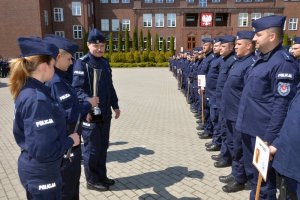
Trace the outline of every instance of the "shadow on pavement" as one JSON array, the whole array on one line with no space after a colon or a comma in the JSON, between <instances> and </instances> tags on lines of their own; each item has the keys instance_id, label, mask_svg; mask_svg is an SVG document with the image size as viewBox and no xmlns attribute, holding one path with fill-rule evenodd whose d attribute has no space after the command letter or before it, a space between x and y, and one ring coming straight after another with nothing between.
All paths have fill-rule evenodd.
<instances>
[{"instance_id":1,"label":"shadow on pavement","mask_svg":"<svg viewBox=\"0 0 300 200\"><path fill-rule=\"evenodd\" d=\"M109 151L108 154L107 158L107 162L111 162L116 161L121 163L125 163L133 160L139 157L141 156L139 155L150 155L156 153L152 150L150 150L143 147L134 147L132 148L119 150L113 151Z\"/></svg>"},{"instance_id":2,"label":"shadow on pavement","mask_svg":"<svg viewBox=\"0 0 300 200\"><path fill-rule=\"evenodd\" d=\"M110 147L112 145L121 145L128 144L128 142L122 141L117 141L119 142L115 142L109 143Z\"/></svg>"},{"instance_id":3,"label":"shadow on pavement","mask_svg":"<svg viewBox=\"0 0 300 200\"><path fill-rule=\"evenodd\" d=\"M7 83L4 83L0 82L0 88L5 87L7 87Z\"/></svg>"},{"instance_id":4,"label":"shadow on pavement","mask_svg":"<svg viewBox=\"0 0 300 200\"><path fill-rule=\"evenodd\" d=\"M138 198L140 199L158 199L158 197L162 197L166 199L178 199L178 198L169 193L166 188L182 181L185 177L192 178L202 179L204 175L203 173L197 170L189 171L187 167L176 166L174 167L169 167L164 170L152 172L148 172L143 174L126 177L120 178L115 179L118 184L109 188L113 191L129 190L140 189L153 188L153 191L157 194L144 194ZM199 200L202 198L196 197L182 197L181 200L190 200L195 199Z\"/></svg>"}]
</instances>

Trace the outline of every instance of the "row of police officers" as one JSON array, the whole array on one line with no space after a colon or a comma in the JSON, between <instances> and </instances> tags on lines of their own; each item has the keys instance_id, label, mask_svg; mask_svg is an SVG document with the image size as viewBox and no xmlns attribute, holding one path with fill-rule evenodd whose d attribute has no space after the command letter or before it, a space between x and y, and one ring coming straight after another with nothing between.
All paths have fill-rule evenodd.
<instances>
[{"instance_id":1,"label":"row of police officers","mask_svg":"<svg viewBox=\"0 0 300 200\"><path fill-rule=\"evenodd\" d=\"M89 32L87 45L89 50L88 54L78 60L74 63L73 70L68 69L73 63L72 56L79 47L68 39L53 35L46 35L43 39L38 37L19 37L18 42L21 52L21 57L10 61L11 70L9 80L10 91L15 102L15 114L13 126L13 132L16 142L22 150L18 160L18 169L20 180L26 191L27 199L34 199L38 200L47 199L55 200L59 199L72 200L79 199L79 181L81 173L81 159L83 154L84 166L88 189L100 191L105 191L116 182L107 176L106 159L109 140L109 134L112 115L112 108L115 113L115 119L120 116L117 96L112 81L112 72L107 60L103 58L105 47L105 37L99 30L94 29ZM101 120L94 121L92 107L101 108ZM97 77L91 73L95 69L101 69L102 73ZM84 143L84 153L81 152L81 135ZM95 96L94 90L98 91ZM67 71L71 71L71 76Z\"/></svg>"},{"instance_id":2,"label":"row of police officers","mask_svg":"<svg viewBox=\"0 0 300 200\"><path fill-rule=\"evenodd\" d=\"M249 181L251 185L250 200L255 198L258 176L258 172L252 163L256 136L260 137L269 147L271 154L271 160L269 165L267 181L261 185L260 199L276 200L276 177L282 176L287 185L288 199L300 199L300 158L300 135L298 134L300 118L299 93L297 89L299 83L300 55L300 38L296 36L290 52L282 47L283 31L285 16L272 15L252 21L253 31L239 31L236 36L228 35L213 39L205 37L202 41L203 47L194 49L193 53L187 52L182 52L170 60L170 68L178 79L178 86L187 98L187 102L191 104L191 111L196 115L198 125L197 129L205 131L197 133L201 139L213 138L205 144L207 151L220 151L219 155L212 155L212 159L216 161L213 165L218 168L231 166L231 174L224 176L220 176L218 180L227 184L221 188L226 193L241 191L245 188L245 184ZM204 75L206 81L205 88L199 88L199 75Z\"/></svg>"}]
</instances>

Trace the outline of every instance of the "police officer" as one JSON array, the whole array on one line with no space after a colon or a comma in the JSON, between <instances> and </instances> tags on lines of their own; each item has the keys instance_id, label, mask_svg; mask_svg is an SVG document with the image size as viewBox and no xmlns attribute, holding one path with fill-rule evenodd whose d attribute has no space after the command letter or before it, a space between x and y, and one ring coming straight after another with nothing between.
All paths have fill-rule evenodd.
<instances>
[{"instance_id":1,"label":"police officer","mask_svg":"<svg viewBox=\"0 0 300 200\"><path fill-rule=\"evenodd\" d=\"M92 122L88 119L83 123L82 130L82 134L84 142L84 149L83 156L85 173L87 181L87 188L93 190L104 191L109 189L109 186L113 185L115 181L107 177L107 170L106 165L107 151L109 144L109 136L112 113L111 107L114 111L116 120L120 116L120 112L118 104L118 99L112 81L112 72L108 61L103 57L105 50L105 37L98 29L92 29L89 34L87 44L89 51L85 56L77 60L74 65L73 74L73 85L77 91L78 98L83 101L85 101L94 95L93 92L93 70L98 68L102 72L98 78L98 88L94 89L98 91L99 101L99 105L102 116L102 121Z\"/></svg>"},{"instance_id":2,"label":"police officer","mask_svg":"<svg viewBox=\"0 0 300 200\"><path fill-rule=\"evenodd\" d=\"M54 73L54 65L58 50L55 46L47 43L41 39L36 37L22 37L18 39L22 57L12 60L10 64L11 69L11 73L9 81L10 90L15 101L15 117L13 127L14 138L21 149L21 154L18 161L18 170L20 179L22 184L26 190L27 199L61 199L61 193L62 187L60 170L63 154L70 147L78 145L80 141L77 132L66 136L66 126L65 113L62 107L52 98L48 89L44 84L47 81L51 80Z\"/></svg>"},{"instance_id":3,"label":"police officer","mask_svg":"<svg viewBox=\"0 0 300 200\"><path fill-rule=\"evenodd\" d=\"M68 80L68 69L72 61L72 55L78 50L78 46L67 39L58 36L52 35L46 35L45 40L53 44L60 49L56 59L55 73L51 81L47 81L46 85L51 88L51 96L58 102L62 105L67 114L67 135L71 134L74 130L77 124L78 128L80 121L80 116L86 116L91 108L97 105L99 98L95 97L91 98L86 101L79 103L76 93L75 89L71 85L71 84ZM69 159L66 154L63 159L62 168L62 180L63 184L62 199L69 200L74 200L79 199L79 181L81 173L81 146L79 145L73 148Z\"/></svg>"},{"instance_id":4,"label":"police officer","mask_svg":"<svg viewBox=\"0 0 300 200\"><path fill-rule=\"evenodd\" d=\"M255 137L258 136L268 144L271 144L277 136L285 118L289 103L294 96L296 91L296 87L299 80L298 74L298 70L293 58L289 54L281 45L283 36L283 28L286 16L281 16L273 15L258 19L252 22L254 29L255 35L253 39L255 43L255 48L259 50L258 58L252 66L245 83L240 102L236 125L236 129L242 133L243 151L245 170L248 178L251 183L251 188L250 199L254 199L255 197L258 174L257 170L252 164L253 155L255 143ZM271 162L268 171L268 178L266 183L262 184L260 194L260 199L276 199L276 177Z\"/></svg>"},{"instance_id":5,"label":"police officer","mask_svg":"<svg viewBox=\"0 0 300 200\"><path fill-rule=\"evenodd\" d=\"M242 144L241 133L235 130L235 126L236 120L238 113L238 107L244 84L245 77L247 76L250 66L254 63L255 59L254 54L254 44L252 40L254 36L254 31L239 31L236 36L235 49L237 60L233 65L229 72L229 74L224 86L222 93L222 102L224 106L224 110L223 112L226 124L226 141L229 148L230 153L232 157L232 171L230 175L226 176L221 176L219 181L229 183L223 187L223 191L230 193L231 192L236 192L244 189L244 185L247 181L244 166L243 159Z\"/></svg>"},{"instance_id":6,"label":"police officer","mask_svg":"<svg viewBox=\"0 0 300 200\"><path fill-rule=\"evenodd\" d=\"M291 53L297 60L297 62L300 70L300 37L295 37L293 41L293 44L291 49Z\"/></svg>"}]
</instances>

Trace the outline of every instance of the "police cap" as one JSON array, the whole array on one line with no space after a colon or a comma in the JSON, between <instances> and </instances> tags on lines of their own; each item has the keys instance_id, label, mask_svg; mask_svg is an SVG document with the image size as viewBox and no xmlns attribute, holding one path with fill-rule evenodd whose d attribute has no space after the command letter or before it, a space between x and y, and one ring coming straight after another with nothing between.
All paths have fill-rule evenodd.
<instances>
[{"instance_id":1,"label":"police cap","mask_svg":"<svg viewBox=\"0 0 300 200\"><path fill-rule=\"evenodd\" d=\"M211 38L203 38L202 41L204 43L210 43L208 42L212 43L213 41L213 39Z\"/></svg>"},{"instance_id":2,"label":"police cap","mask_svg":"<svg viewBox=\"0 0 300 200\"><path fill-rule=\"evenodd\" d=\"M96 44L101 43L105 43L106 39L105 41L105 37L98 29L94 28L95 29L92 29L89 33L87 41L90 43L94 43Z\"/></svg>"},{"instance_id":3,"label":"police cap","mask_svg":"<svg viewBox=\"0 0 300 200\"><path fill-rule=\"evenodd\" d=\"M283 29L284 24L285 22L286 16L272 15L264 17L263 17L252 22L252 27L254 28L254 32L256 33L269 28L274 27L278 27L282 29Z\"/></svg>"},{"instance_id":4,"label":"police cap","mask_svg":"<svg viewBox=\"0 0 300 200\"><path fill-rule=\"evenodd\" d=\"M217 37L213 39L213 43L217 43L220 42L221 37L220 39L220 37Z\"/></svg>"},{"instance_id":5,"label":"police cap","mask_svg":"<svg viewBox=\"0 0 300 200\"><path fill-rule=\"evenodd\" d=\"M221 44L223 44L232 42L232 44L235 40L235 37L231 35L227 35L223 36L221 39L220 37Z\"/></svg>"},{"instance_id":6,"label":"police cap","mask_svg":"<svg viewBox=\"0 0 300 200\"><path fill-rule=\"evenodd\" d=\"M236 40L244 39L251 40L252 40L255 34L253 31L241 31L237 32Z\"/></svg>"},{"instance_id":7,"label":"police cap","mask_svg":"<svg viewBox=\"0 0 300 200\"><path fill-rule=\"evenodd\" d=\"M19 39L18 37L18 42L22 57L25 57L37 55L48 55L56 59L56 58L58 54L58 48L54 45L38 37L20 37Z\"/></svg>"},{"instance_id":8,"label":"police cap","mask_svg":"<svg viewBox=\"0 0 300 200\"><path fill-rule=\"evenodd\" d=\"M300 44L300 37L296 37L293 39L293 43L296 44Z\"/></svg>"},{"instance_id":9,"label":"police cap","mask_svg":"<svg viewBox=\"0 0 300 200\"><path fill-rule=\"evenodd\" d=\"M62 37L50 34L45 36L44 40L53 44L59 48L60 49L62 49L66 51L72 55L78 50L78 45L77 45L70 40L67 39Z\"/></svg>"}]
</instances>

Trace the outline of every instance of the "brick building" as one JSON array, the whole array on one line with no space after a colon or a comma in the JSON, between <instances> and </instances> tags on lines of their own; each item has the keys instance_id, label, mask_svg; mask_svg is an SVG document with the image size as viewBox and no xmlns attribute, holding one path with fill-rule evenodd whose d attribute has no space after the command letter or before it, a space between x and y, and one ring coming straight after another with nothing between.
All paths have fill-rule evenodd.
<instances>
[{"instance_id":1,"label":"brick building","mask_svg":"<svg viewBox=\"0 0 300 200\"><path fill-rule=\"evenodd\" d=\"M200 46L202 37L214 37L226 34L235 34L240 30L247 30L251 29L251 21L267 15L276 14L287 16L285 27L285 32L291 37L296 35L300 36L300 33L298 21L300 17L300 0L80 0L2 0L0 3L0 15L2 20L2 24L0 30L0 55L6 57L13 57L18 56L19 52L16 42L17 37L24 35L33 35L44 36L45 34L52 33L66 37L75 41L81 47L75 57L83 55L85 46L84 41L86 34L91 28L96 27L108 36L111 31L113 34L113 48L117 49L118 32L121 31L124 39L125 30L127 27L132 38L133 29L138 29L138 33L142 30L144 38L144 46L146 46L146 34L149 28L152 38L152 45L154 45L154 36L159 35L159 44L162 45L162 40L165 39L168 47L171 35L175 38L175 47L177 51L181 49L190 49L196 46Z\"/></svg>"}]
</instances>

